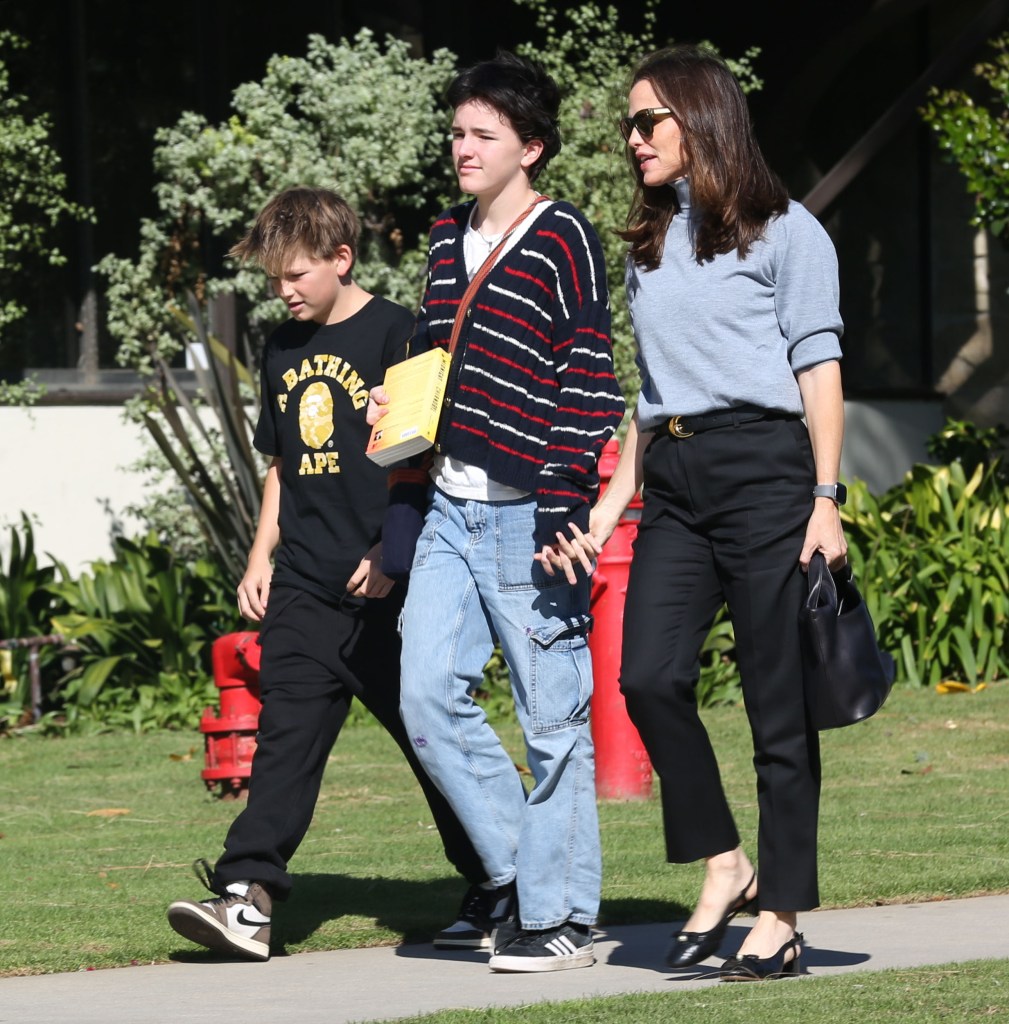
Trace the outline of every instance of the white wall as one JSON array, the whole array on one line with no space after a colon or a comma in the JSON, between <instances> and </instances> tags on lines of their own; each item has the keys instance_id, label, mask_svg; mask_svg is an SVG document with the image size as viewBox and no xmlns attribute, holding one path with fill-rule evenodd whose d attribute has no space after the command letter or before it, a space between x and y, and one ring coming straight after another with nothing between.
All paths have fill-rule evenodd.
<instances>
[{"instance_id":1,"label":"white wall","mask_svg":"<svg viewBox=\"0 0 1009 1024\"><path fill-rule=\"evenodd\" d=\"M0 408L0 550L7 552L8 526L19 522L22 509L36 521L35 536L38 555L49 552L75 573L92 560L109 556L112 519L104 503L121 519L127 536L139 530L142 524L122 514L126 505L140 502L144 492L142 476L126 469L144 450L142 429L124 420L121 409L114 406L53 406L27 409ZM841 476L863 478L877 494L899 481L914 461L925 461L924 439L942 426L943 418L939 403L846 402L847 425Z\"/></svg>"},{"instance_id":2,"label":"white wall","mask_svg":"<svg viewBox=\"0 0 1009 1024\"><path fill-rule=\"evenodd\" d=\"M142 499L143 483L141 475L125 469L143 453L141 428L124 420L121 406L51 406L32 409L0 407L0 548L6 555L10 525L19 524L22 509L33 517L36 551L41 561L45 552L65 563L75 573L93 559L109 557L112 519L102 506L106 500L114 514L122 519L126 535L137 532L141 526L136 520L122 517L124 506Z\"/></svg>"}]
</instances>

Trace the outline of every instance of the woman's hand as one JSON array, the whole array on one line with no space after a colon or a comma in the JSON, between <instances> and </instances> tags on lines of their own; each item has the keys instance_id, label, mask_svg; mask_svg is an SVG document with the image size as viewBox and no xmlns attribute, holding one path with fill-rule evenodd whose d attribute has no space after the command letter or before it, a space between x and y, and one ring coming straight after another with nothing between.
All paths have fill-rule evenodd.
<instances>
[{"instance_id":1,"label":"woman's hand","mask_svg":"<svg viewBox=\"0 0 1009 1024\"><path fill-rule=\"evenodd\" d=\"M830 498L815 498L813 512L808 523L805 539L800 555L800 564L804 572L808 570L809 562L814 552L819 551L823 554L829 568L834 572L846 563L847 548L838 508Z\"/></svg>"},{"instance_id":2,"label":"woman's hand","mask_svg":"<svg viewBox=\"0 0 1009 1024\"><path fill-rule=\"evenodd\" d=\"M610 508L606 506L605 500L601 500L590 512L589 526L591 535L600 552L615 530L620 520L623 510L618 508Z\"/></svg>"},{"instance_id":3,"label":"woman's hand","mask_svg":"<svg viewBox=\"0 0 1009 1024\"><path fill-rule=\"evenodd\" d=\"M374 426L388 411L389 397L385 390L383 385L377 385L369 391L369 400L366 413L366 421L369 426Z\"/></svg>"}]
</instances>

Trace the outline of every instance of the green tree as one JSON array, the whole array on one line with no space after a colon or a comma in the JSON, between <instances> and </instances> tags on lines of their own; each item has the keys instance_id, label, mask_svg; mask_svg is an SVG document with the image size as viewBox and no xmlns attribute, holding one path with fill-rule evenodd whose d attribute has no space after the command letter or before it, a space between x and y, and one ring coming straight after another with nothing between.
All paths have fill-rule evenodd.
<instances>
[{"instance_id":1,"label":"green tree","mask_svg":"<svg viewBox=\"0 0 1009 1024\"><path fill-rule=\"evenodd\" d=\"M320 36L310 36L305 57L276 56L269 61L263 81L243 84L233 93L233 115L217 126L191 112L156 134L157 215L141 222L138 258L107 255L98 266L107 279L108 331L119 341L118 361L151 375L152 388L127 411L147 427L155 444L141 467L157 487L147 505L138 509L164 538L185 539L188 554L195 556L193 523L198 523L206 551L231 575L247 551L258 509L258 485L243 486L262 472L250 442L258 400L254 378L210 333L208 309L215 298L231 292L238 296L239 329L257 349L270 328L285 317L284 305L271 296L261 271L228 266L222 256L246 229L258 209L276 192L295 183L336 188L360 214L364 231L355 277L365 287L412 306L417 301L424 274L423 232L452 182L444 154L447 126L440 98L456 65L452 54L439 50L428 59L411 58L407 43L389 38L383 46L366 30L353 39L330 43ZM182 394L168 367L185 346L196 343L210 358L209 372L198 380L210 415L204 418ZM240 396L250 406L250 416L228 415ZM177 487L165 494L163 480L175 480Z\"/></svg>"},{"instance_id":2,"label":"green tree","mask_svg":"<svg viewBox=\"0 0 1009 1024\"><path fill-rule=\"evenodd\" d=\"M185 113L175 125L156 133L157 216L142 222L137 260L108 255L98 267L108 280L108 327L119 343L119 362L148 370L154 355L171 358L193 337L192 322L177 314L191 290L202 306L217 295L234 290L244 301L244 324L257 340L284 315L282 303L268 296L261 271L226 267L219 256L235 242L270 196L284 187L299 184L335 187L361 215L364 233L356 276L362 285L409 304L415 303L423 273L419 226L450 184L443 156L446 127L439 98L454 68L454 56L441 49L428 59L412 58L407 43L389 38L383 46L365 29L353 39L330 43L320 36L310 36L305 57L276 56L269 61L263 81L243 84L234 92L232 117L215 127L195 113Z\"/></svg>"},{"instance_id":3,"label":"green tree","mask_svg":"<svg viewBox=\"0 0 1009 1024\"><path fill-rule=\"evenodd\" d=\"M976 99L962 89L931 90L929 101L921 112L924 120L935 132L945 159L957 166L975 203L972 225L987 227L993 234L1005 236L1009 227L1009 32L992 41L993 59L977 64L973 70L983 98Z\"/></svg>"},{"instance_id":4,"label":"green tree","mask_svg":"<svg viewBox=\"0 0 1009 1024\"><path fill-rule=\"evenodd\" d=\"M13 51L27 47L27 42L9 31L0 31L0 346L3 341L4 328L25 315L27 309L16 297L19 276L39 262L53 266L64 264L66 258L52 242L53 231L63 218L92 219L93 212L65 199L66 181L58 154L50 143L51 123L45 113L33 117L28 109L26 97L12 91L10 71L6 57ZM15 385L0 382L0 404L31 401L40 393L31 382Z\"/></svg>"},{"instance_id":5,"label":"green tree","mask_svg":"<svg viewBox=\"0 0 1009 1024\"><path fill-rule=\"evenodd\" d=\"M236 451L249 460L247 477L257 472L245 421L224 422L217 379L204 392L216 415L214 428L190 443L178 411L179 393L167 366L186 344L197 341L212 355L211 368L229 375L235 367L208 328L208 304L229 291L240 296L241 325L257 349L268 329L285 315L282 303L268 296L261 272L230 267L220 258L274 192L295 183L336 187L361 214L364 231L356 275L361 284L412 307L423 287L427 227L440 208L458 196L447 155L448 117L441 97L457 66L454 55L441 49L426 59L410 57L408 44L390 38L381 44L366 30L352 39L331 43L319 36L310 36L305 57L272 57L263 80L239 86L233 97L234 115L216 127L192 112L156 134L157 215L141 223L139 255L135 260L109 255L98 265L107 281L108 330L119 340L119 362L153 373L156 386L132 411L150 430L159 448L144 465L179 479L186 500L154 498L147 518L163 536L183 537L185 520L195 511L206 535L237 523L238 534L212 542L218 552L242 549L256 509L245 509L237 520L220 502L228 487L221 470ZM580 207L598 229L606 252L618 370L630 406L638 390L630 325L623 294L624 246L615 231L624 224L632 184L616 123L625 103L629 67L657 44L654 33L656 0L645 0L644 29L633 33L622 29L616 8L587 1L558 13L551 0L515 0L533 11L546 44L517 48L543 62L561 86L563 148L543 177L543 189ZM760 86L750 66L752 51L732 65L746 91ZM254 382L243 393L254 406Z\"/></svg>"}]
</instances>

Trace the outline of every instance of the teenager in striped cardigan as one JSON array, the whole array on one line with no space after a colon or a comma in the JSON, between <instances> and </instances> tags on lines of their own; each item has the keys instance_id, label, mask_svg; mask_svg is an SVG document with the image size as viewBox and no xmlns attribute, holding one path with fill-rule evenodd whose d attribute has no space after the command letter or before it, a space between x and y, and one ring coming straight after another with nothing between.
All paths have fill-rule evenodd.
<instances>
[{"instance_id":1,"label":"teenager in striped cardigan","mask_svg":"<svg viewBox=\"0 0 1009 1024\"><path fill-rule=\"evenodd\" d=\"M588 713L593 680L587 640L592 549L587 536L589 510L598 490L598 455L622 418L623 402L613 371L607 286L601 246L593 228L571 204L539 199L532 183L559 148L557 86L540 66L504 53L462 72L450 86L453 161L461 189L476 199L442 213L431 230L427 287L413 345L448 347L458 314L462 316L433 462L431 495L413 563L404 615L401 711L418 756L461 819L483 861L490 883L472 892L456 923L437 937L437 946L488 944L491 928L507 915L512 920L498 928L489 966L498 971L547 971L593 964L591 929L598 911L601 867ZM528 797L511 758L472 697L497 640L509 667L517 714L524 732L532 784ZM500 243L504 243L467 309L459 309L469 282Z\"/></svg>"}]
</instances>

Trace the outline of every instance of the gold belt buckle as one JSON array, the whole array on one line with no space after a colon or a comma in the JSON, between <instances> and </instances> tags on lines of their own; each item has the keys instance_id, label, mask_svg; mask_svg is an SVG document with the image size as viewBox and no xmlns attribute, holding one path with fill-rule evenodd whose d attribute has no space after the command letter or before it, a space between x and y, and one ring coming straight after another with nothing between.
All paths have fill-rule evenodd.
<instances>
[{"instance_id":1,"label":"gold belt buckle","mask_svg":"<svg viewBox=\"0 0 1009 1024\"><path fill-rule=\"evenodd\" d=\"M682 424L682 416L677 415L670 418L668 426L669 433L674 437L680 439L688 438L693 436L693 432L687 431Z\"/></svg>"}]
</instances>

